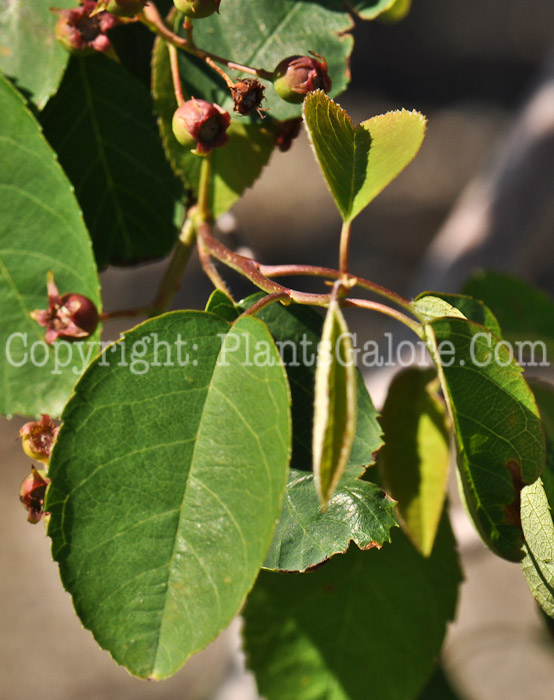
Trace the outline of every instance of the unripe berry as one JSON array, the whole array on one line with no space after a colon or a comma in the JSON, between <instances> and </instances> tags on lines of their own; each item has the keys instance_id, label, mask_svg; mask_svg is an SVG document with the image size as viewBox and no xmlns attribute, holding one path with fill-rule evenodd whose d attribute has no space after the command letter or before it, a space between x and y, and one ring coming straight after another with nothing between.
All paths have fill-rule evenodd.
<instances>
[{"instance_id":1,"label":"unripe berry","mask_svg":"<svg viewBox=\"0 0 554 700\"><path fill-rule=\"evenodd\" d=\"M42 414L40 421L35 421L29 422L22 426L19 432L19 436L22 441L22 447L24 451L30 458L48 464L51 451L59 430L52 420L50 416L46 414Z\"/></svg>"},{"instance_id":2,"label":"unripe berry","mask_svg":"<svg viewBox=\"0 0 554 700\"><path fill-rule=\"evenodd\" d=\"M312 56L291 56L281 61L274 70L273 77L274 88L279 96L286 101L294 103L301 103L307 93L320 89L327 93L331 88L332 83L327 71L327 63L322 56L312 53Z\"/></svg>"},{"instance_id":3,"label":"unripe berry","mask_svg":"<svg viewBox=\"0 0 554 700\"><path fill-rule=\"evenodd\" d=\"M231 122L229 114L219 106L201 99L192 98L181 105L174 114L172 123L173 133L180 144L188 148L195 149L198 154L206 154L216 147L220 147L226 144L229 138L226 132Z\"/></svg>"},{"instance_id":4,"label":"unripe berry","mask_svg":"<svg viewBox=\"0 0 554 700\"><path fill-rule=\"evenodd\" d=\"M44 504L46 489L50 481L42 472L32 467L32 472L23 481L20 487L19 494L19 499L28 512L28 521L34 524L38 523L44 514Z\"/></svg>"},{"instance_id":5,"label":"unripe berry","mask_svg":"<svg viewBox=\"0 0 554 700\"><path fill-rule=\"evenodd\" d=\"M147 1L148 0L100 0L97 4L97 9L101 9L118 17L132 17L138 14L144 7Z\"/></svg>"},{"instance_id":6,"label":"unripe berry","mask_svg":"<svg viewBox=\"0 0 554 700\"><path fill-rule=\"evenodd\" d=\"M99 318L98 312L92 301L83 295L75 293L67 293L60 296L52 274L50 271L47 278L47 285L49 308L45 310L35 310L29 315L47 330L44 338L49 345L59 337L69 340L86 338L94 332L98 324Z\"/></svg>"},{"instance_id":7,"label":"unripe berry","mask_svg":"<svg viewBox=\"0 0 554 700\"><path fill-rule=\"evenodd\" d=\"M219 12L219 8L221 0L174 0L175 7L186 16L192 18L204 18L210 16L215 12Z\"/></svg>"}]
</instances>

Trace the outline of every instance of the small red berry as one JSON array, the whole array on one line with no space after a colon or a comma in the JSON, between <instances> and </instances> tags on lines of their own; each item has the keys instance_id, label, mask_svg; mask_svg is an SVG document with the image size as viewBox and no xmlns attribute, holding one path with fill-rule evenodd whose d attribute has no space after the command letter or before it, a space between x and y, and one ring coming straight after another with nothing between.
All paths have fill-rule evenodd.
<instances>
[{"instance_id":1,"label":"small red berry","mask_svg":"<svg viewBox=\"0 0 554 700\"><path fill-rule=\"evenodd\" d=\"M216 12L219 12L219 7L222 0L174 0L175 7L186 16L192 18L204 18L209 16Z\"/></svg>"},{"instance_id":2,"label":"small red berry","mask_svg":"<svg viewBox=\"0 0 554 700\"><path fill-rule=\"evenodd\" d=\"M55 29L55 35L59 42L71 53L83 55L92 54L96 51L105 53L111 50L112 46L106 32L118 24L120 20L112 14L105 12L95 13L97 6L96 0L86 0L78 7L66 10L56 9L52 10L59 16Z\"/></svg>"},{"instance_id":3,"label":"small red berry","mask_svg":"<svg viewBox=\"0 0 554 700\"><path fill-rule=\"evenodd\" d=\"M44 474L44 472L38 470L32 466L32 472L23 481L20 487L19 494L19 499L28 512L28 522L35 524L39 522L44 514L44 504L46 489L50 481Z\"/></svg>"},{"instance_id":4,"label":"small red berry","mask_svg":"<svg viewBox=\"0 0 554 700\"><path fill-rule=\"evenodd\" d=\"M91 335L97 327L99 318L97 309L91 300L81 294L69 293L60 296L51 271L47 277L47 287L49 308L45 310L34 310L30 315L34 320L47 329L45 339L48 344L52 343L59 337L67 340L82 339Z\"/></svg>"},{"instance_id":5,"label":"small red berry","mask_svg":"<svg viewBox=\"0 0 554 700\"><path fill-rule=\"evenodd\" d=\"M219 106L201 99L192 98L181 105L174 114L172 124L174 135L181 145L191 148L195 148L198 154L206 154L216 147L220 147L226 144L229 138L226 132L231 122L230 115Z\"/></svg>"},{"instance_id":6,"label":"small red berry","mask_svg":"<svg viewBox=\"0 0 554 700\"><path fill-rule=\"evenodd\" d=\"M24 451L30 458L47 464L49 459L52 448L60 428L56 426L50 416L46 414L42 414L40 421L35 421L29 422L22 426L19 432L19 436L22 440L22 446Z\"/></svg>"},{"instance_id":7,"label":"small red berry","mask_svg":"<svg viewBox=\"0 0 554 700\"><path fill-rule=\"evenodd\" d=\"M328 73L327 63L323 57L311 52L313 56L291 56L281 61L274 70L273 77L274 88L280 97L286 101L294 103L301 103L307 93L320 89L327 93L331 88L332 83Z\"/></svg>"}]
</instances>

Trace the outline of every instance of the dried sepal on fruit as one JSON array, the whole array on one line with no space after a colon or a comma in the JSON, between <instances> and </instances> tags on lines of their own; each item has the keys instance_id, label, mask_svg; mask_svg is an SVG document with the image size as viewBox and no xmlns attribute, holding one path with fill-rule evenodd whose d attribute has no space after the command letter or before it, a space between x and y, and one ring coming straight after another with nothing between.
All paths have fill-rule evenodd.
<instances>
[{"instance_id":1,"label":"dried sepal on fruit","mask_svg":"<svg viewBox=\"0 0 554 700\"><path fill-rule=\"evenodd\" d=\"M261 104L264 97L265 86L260 83L257 79L245 78L237 81L230 90L234 101L234 111L244 116L250 115L254 110L263 118L263 111L261 108Z\"/></svg>"},{"instance_id":2,"label":"dried sepal on fruit","mask_svg":"<svg viewBox=\"0 0 554 700\"><path fill-rule=\"evenodd\" d=\"M326 60L318 54L310 52L311 56L293 56L283 59L274 70L273 79L274 88L279 96L286 101L294 103L300 103L308 93L321 88L324 92L329 92L332 86L332 82L329 76Z\"/></svg>"},{"instance_id":3,"label":"dried sepal on fruit","mask_svg":"<svg viewBox=\"0 0 554 700\"><path fill-rule=\"evenodd\" d=\"M28 513L28 522L35 524L41 520L44 514L44 505L46 490L50 481L42 470L38 470L33 466L31 473L23 481L20 487L19 494L19 499Z\"/></svg>"},{"instance_id":4,"label":"dried sepal on fruit","mask_svg":"<svg viewBox=\"0 0 554 700\"><path fill-rule=\"evenodd\" d=\"M59 428L48 414L42 414L40 420L29 422L23 425L19 432L19 437L22 441L22 447L24 451L30 458L47 464L49 459L52 448L57 436Z\"/></svg>"},{"instance_id":5,"label":"dried sepal on fruit","mask_svg":"<svg viewBox=\"0 0 554 700\"><path fill-rule=\"evenodd\" d=\"M98 312L93 302L83 295L75 293L68 293L60 295L54 280L53 274L50 270L47 277L47 288L49 308L45 310L35 310L29 315L46 329L45 341L49 344L53 343L58 337L68 340L83 339L90 336L95 330L98 324L99 318Z\"/></svg>"},{"instance_id":6,"label":"dried sepal on fruit","mask_svg":"<svg viewBox=\"0 0 554 700\"><path fill-rule=\"evenodd\" d=\"M205 100L193 98L184 102L174 113L172 124L173 133L180 144L190 149L194 149L197 154L204 155L208 153L214 148L224 146L227 142L229 137L226 132L231 122L230 114L220 107Z\"/></svg>"}]
</instances>

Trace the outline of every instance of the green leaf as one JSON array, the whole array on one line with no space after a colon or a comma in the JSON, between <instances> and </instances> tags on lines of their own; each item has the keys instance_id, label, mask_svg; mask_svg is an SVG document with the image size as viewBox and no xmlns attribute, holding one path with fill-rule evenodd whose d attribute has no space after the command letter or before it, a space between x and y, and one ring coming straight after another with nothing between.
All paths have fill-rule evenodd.
<instances>
[{"instance_id":1,"label":"green leaf","mask_svg":"<svg viewBox=\"0 0 554 700\"><path fill-rule=\"evenodd\" d=\"M213 186L210 194L212 211L215 217L224 213L239 199L246 189L252 186L269 160L274 147L275 136L273 131L264 124L251 123L243 119L234 119L228 131L230 139L225 147L214 149L212 156ZM172 120L177 104L172 84L168 50L165 41L156 41L153 57L153 95L163 147L176 175L180 178L193 198L197 196L202 158L193 154L177 142L172 131ZM202 25L207 19L197 24ZM194 92L195 96L202 94Z\"/></svg>"},{"instance_id":2,"label":"green leaf","mask_svg":"<svg viewBox=\"0 0 554 700\"><path fill-rule=\"evenodd\" d=\"M131 264L168 255L175 241L177 232L173 219L176 200L183 191L165 159L152 111L152 100L146 88L126 70L114 61L99 56L72 59L58 93L49 103L41 117L46 136L57 152L61 163L73 184L92 238L97 263L102 269L110 264Z\"/></svg>"},{"instance_id":3,"label":"green leaf","mask_svg":"<svg viewBox=\"0 0 554 700\"><path fill-rule=\"evenodd\" d=\"M538 405L545 434L546 450L546 458L545 467L542 477L543 485L551 508L554 507L554 387L550 384L532 378L529 383Z\"/></svg>"},{"instance_id":4,"label":"green leaf","mask_svg":"<svg viewBox=\"0 0 554 700\"><path fill-rule=\"evenodd\" d=\"M70 8L76 5L75 0L32 0L2 0L0 11L0 69L17 87L28 98L41 110L51 95L55 92L62 77L69 55L60 45L53 34L58 17L49 9L54 5L58 9Z\"/></svg>"},{"instance_id":5,"label":"green leaf","mask_svg":"<svg viewBox=\"0 0 554 700\"><path fill-rule=\"evenodd\" d=\"M311 448L313 419L315 374L317 351L322 332L323 319L320 313L313 308L295 304L288 305L272 304L259 311L255 316L264 321L276 342L286 369L292 398L293 447L291 467L305 471L311 470L313 460ZM375 455L383 445L381 428L377 419L378 414L367 391L361 374L356 369L357 381L357 426L348 466L368 466L375 463ZM255 294L240 302L239 306L244 309L248 308L264 294Z\"/></svg>"},{"instance_id":6,"label":"green leaf","mask_svg":"<svg viewBox=\"0 0 554 700\"><path fill-rule=\"evenodd\" d=\"M244 635L248 666L255 672L260 695L272 700L415 700L431 673L445 634L447 622L453 618L461 575L453 537L445 515L431 557L426 559L419 554L400 531L395 531L392 543L381 550L361 551L352 546L346 554L334 557L329 563L303 576L262 571L246 604Z\"/></svg>"},{"instance_id":7,"label":"green leaf","mask_svg":"<svg viewBox=\"0 0 554 700\"><path fill-rule=\"evenodd\" d=\"M545 455L544 437L537 407L533 395L505 344L482 326L460 318L438 318L426 327L435 336L427 342L439 368L439 375L452 416L458 451L458 469L466 505L476 527L486 544L498 555L510 560L520 560L523 540L519 522L519 493L523 485L533 483L542 471Z\"/></svg>"},{"instance_id":8,"label":"green leaf","mask_svg":"<svg viewBox=\"0 0 554 700\"><path fill-rule=\"evenodd\" d=\"M425 292L417 296L413 303L414 312L425 322L443 316L460 317L465 318L485 326L489 330L498 337L502 337L500 327L496 318L490 309L481 301L465 295L436 292Z\"/></svg>"},{"instance_id":9,"label":"green leaf","mask_svg":"<svg viewBox=\"0 0 554 700\"><path fill-rule=\"evenodd\" d=\"M539 480L521 490L521 518L525 541L524 550L525 556L521 563L521 567L533 596L547 615L554 618L554 524L550 506L542 482Z\"/></svg>"},{"instance_id":10,"label":"green leaf","mask_svg":"<svg viewBox=\"0 0 554 700\"><path fill-rule=\"evenodd\" d=\"M232 322L238 317L239 313L237 308L230 297L226 294L219 290L214 290L207 302L205 310L214 314L225 321Z\"/></svg>"},{"instance_id":11,"label":"green leaf","mask_svg":"<svg viewBox=\"0 0 554 700\"><path fill-rule=\"evenodd\" d=\"M385 445L378 456L386 490L397 502L397 508L406 533L424 556L429 556L432 551L445 500L450 459L450 433L445 408L432 385L436 380L436 371L411 368L396 375L390 387L380 420L384 430Z\"/></svg>"},{"instance_id":12,"label":"green leaf","mask_svg":"<svg viewBox=\"0 0 554 700\"><path fill-rule=\"evenodd\" d=\"M314 481L323 510L327 508L328 501L332 496L348 462L355 434L357 406L355 363L351 337L341 311L337 297L333 295L328 308L318 349L315 379L312 450Z\"/></svg>"},{"instance_id":13,"label":"green leaf","mask_svg":"<svg viewBox=\"0 0 554 700\"><path fill-rule=\"evenodd\" d=\"M39 125L26 107L22 98L9 82L0 77L0 191L0 307L2 314L0 333L1 362L0 369L0 413L36 415L42 412L59 415L79 375L94 356L97 346L96 339L72 343L57 341L52 347L44 343L44 329L29 317L30 312L39 308L47 308L46 280L48 271L52 270L61 293L74 292L85 294L100 308L99 286L89 238L69 182L57 162L54 154L42 136Z\"/></svg>"},{"instance_id":14,"label":"green leaf","mask_svg":"<svg viewBox=\"0 0 554 700\"><path fill-rule=\"evenodd\" d=\"M349 4L356 13L363 19L369 20L374 19L388 10L392 10L395 5L398 4L398 0L350 0Z\"/></svg>"},{"instance_id":15,"label":"green leaf","mask_svg":"<svg viewBox=\"0 0 554 700\"><path fill-rule=\"evenodd\" d=\"M520 564L532 594L546 614L554 619L554 525L552 515L552 507L554 503L554 388L550 385L535 380L530 383L539 407L545 432L547 453L546 464L542 479L523 489L521 493L521 518L525 541L524 549L525 557Z\"/></svg>"},{"instance_id":16,"label":"green leaf","mask_svg":"<svg viewBox=\"0 0 554 700\"><path fill-rule=\"evenodd\" d=\"M424 293L416 298L411 305L414 312L417 315L421 322L426 323L435 319L444 317L461 318L467 318L462 311L448 301L437 295L434 293Z\"/></svg>"},{"instance_id":17,"label":"green leaf","mask_svg":"<svg viewBox=\"0 0 554 700\"><path fill-rule=\"evenodd\" d=\"M246 22L244 0L225 0L225 8L219 13L194 24L195 43L204 49L241 64L272 72L284 58L294 55L306 55L310 50L325 57L332 82L331 95L337 95L344 91L349 81L349 58L353 45L353 39L349 33L353 27L353 22L342 0L326 0L322 3L307 2L295 0L258 0L248 3ZM190 96L201 97L218 104L231 113L234 107L230 92L222 78L202 61L183 52L179 52L179 65L185 91ZM279 97L268 80L260 80L266 87L264 109L268 110L268 116L281 121L301 116L301 105L286 102ZM178 15L172 28L182 36L186 35ZM232 71L234 80L238 72Z\"/></svg>"},{"instance_id":18,"label":"green leaf","mask_svg":"<svg viewBox=\"0 0 554 700\"><path fill-rule=\"evenodd\" d=\"M261 309L257 314L267 325L277 344L286 369L292 396L293 449L291 474L280 519L264 567L272 569L298 571L316 566L339 552L345 552L351 539L364 549L374 542L376 547L389 538L388 530L397 523L393 516L393 504L375 485L360 478L367 467L375 463L375 455L382 445L381 431L376 412L361 375L357 370L357 427L348 465L326 512L322 512L313 482L311 444L314 401L314 381L317 347L321 337L323 321L321 314L313 308L294 304L286 306L274 304ZM258 293L239 303L240 308L247 308L264 295Z\"/></svg>"},{"instance_id":19,"label":"green leaf","mask_svg":"<svg viewBox=\"0 0 554 700\"><path fill-rule=\"evenodd\" d=\"M359 478L366 469L358 467L347 467L325 511L323 513L314 485L313 473L295 469L291 469L281 515L263 568L281 571L304 571L319 565L336 554L345 552L352 541L361 549L379 548L386 542L390 542L390 528L397 526L394 510L394 502L375 484Z\"/></svg>"},{"instance_id":20,"label":"green leaf","mask_svg":"<svg viewBox=\"0 0 554 700\"><path fill-rule=\"evenodd\" d=\"M379 20L384 23L389 24L395 23L405 18L411 10L412 0L396 0L388 9L379 16Z\"/></svg>"},{"instance_id":21,"label":"green leaf","mask_svg":"<svg viewBox=\"0 0 554 700\"><path fill-rule=\"evenodd\" d=\"M503 273L488 271L479 271L464 286L464 292L482 300L492 311L500 323L503 337L513 344L522 343L521 352L531 351L532 356L527 364L532 366L536 360L544 362L546 358L538 345L533 351L531 344L537 341L545 343L550 357L554 357L554 300L550 295L520 279Z\"/></svg>"},{"instance_id":22,"label":"green leaf","mask_svg":"<svg viewBox=\"0 0 554 700\"><path fill-rule=\"evenodd\" d=\"M239 610L269 547L286 482L290 445L289 398L285 375L271 337L261 321L245 316L231 326L211 313L173 312L141 324L103 354L84 375L63 415L63 426L54 450L49 475L53 478L46 505L51 514L49 530L64 585L71 592L78 615L102 647L138 677L163 678L175 673L188 657L212 641ZM267 363L249 363L249 351L260 346L265 349Z\"/></svg>"},{"instance_id":23,"label":"green leaf","mask_svg":"<svg viewBox=\"0 0 554 700\"><path fill-rule=\"evenodd\" d=\"M304 119L312 145L323 174L343 220L352 221L410 162L420 149L425 133L426 120L419 112L403 110L391 112L368 119L356 127L347 113L320 90L308 95L304 101Z\"/></svg>"}]
</instances>

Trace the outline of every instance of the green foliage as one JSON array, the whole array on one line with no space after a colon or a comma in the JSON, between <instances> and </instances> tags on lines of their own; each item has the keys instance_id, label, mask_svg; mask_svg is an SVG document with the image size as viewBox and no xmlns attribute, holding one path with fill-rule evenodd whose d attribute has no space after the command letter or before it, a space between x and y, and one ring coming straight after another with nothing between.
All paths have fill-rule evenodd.
<instances>
[{"instance_id":1,"label":"green foliage","mask_svg":"<svg viewBox=\"0 0 554 700\"><path fill-rule=\"evenodd\" d=\"M390 542L390 529L398 524L394 515L394 502L375 484L361 478L364 467L347 467L325 511L322 511L314 485L313 473L291 468L281 515L270 548L264 563L264 568L280 571L305 571L321 564L336 554L345 552L352 540L362 550L381 547L384 542Z\"/></svg>"},{"instance_id":2,"label":"green foliage","mask_svg":"<svg viewBox=\"0 0 554 700\"><path fill-rule=\"evenodd\" d=\"M547 614L554 616L554 389L533 384L542 415L505 340L554 342L554 301L524 283L496 273L477 274L466 286L469 296L427 291L412 301L347 271L350 222L415 158L425 135L425 118L416 111L392 111L354 125L347 112L321 91L310 92L302 108L279 99L271 84L272 70L287 57L312 51L328 64L333 96L347 87L354 12L364 19L398 20L408 11L410 0L223 0L221 12L188 26L174 10L165 25L149 3L135 25L141 50L157 35L152 57L152 95L126 69L130 54L123 52L121 64L101 56L72 59L59 89L40 116L49 145L23 97L39 110L58 87L66 60L50 33L56 19L44 2L8 1L2 9L0 101L0 206L1 412L62 415L63 422L48 469L46 504L53 554L82 623L117 661L139 678L164 679L215 638L244 606L247 658L266 700L402 700L454 696L439 672L430 682L448 622L453 618L461 574L445 505L450 430L454 431L462 496L480 535L496 555L520 562L533 594ZM290 126L299 125L302 114L316 157L344 223L341 231L339 271L296 264L272 267L237 254L214 235L213 222L253 185ZM46 278L51 270L61 293L85 294L101 310L97 268L160 258L173 252L149 306L113 311L102 318L150 316L94 358L99 338L44 346L44 331L28 314L47 307ZM341 307L349 305L380 311L406 324L427 346L437 370L408 369L393 379L381 421L353 360L356 354ZM184 95L217 103L232 114L228 143L202 159L177 143L170 125L182 86ZM203 268L216 287L204 310L167 312L196 243ZM234 111L229 82L256 74L267 87L263 111L244 118ZM220 266L229 267L262 291L236 304ZM320 291L304 292L275 281L288 275L323 278ZM355 287L380 296L381 303L353 299ZM35 522L42 515L39 493L28 499ZM371 471L380 450L380 474ZM185 221L178 236L176 222L182 213Z\"/></svg>"},{"instance_id":3,"label":"green foliage","mask_svg":"<svg viewBox=\"0 0 554 700\"><path fill-rule=\"evenodd\" d=\"M77 612L102 647L138 677L163 678L175 672L189 656L213 640L238 611L264 559L280 509L282 494L286 483L290 441L289 399L285 376L270 336L260 320L241 318L232 326L212 314L201 312L175 312L141 324L108 350L86 371L64 413L62 430L55 448L50 469L52 484L46 507L52 512L49 530L64 585L71 592ZM246 366L247 349L258 342L268 349L268 364ZM172 340L173 355L168 358L166 346L155 347L160 339ZM181 339L182 358L175 354L175 339Z\"/></svg>"},{"instance_id":4,"label":"green foliage","mask_svg":"<svg viewBox=\"0 0 554 700\"><path fill-rule=\"evenodd\" d=\"M394 531L392 544L365 553L352 546L346 554L337 556L324 566L304 575L262 572L246 604L244 634L248 665L255 673L260 694L269 700L318 700L323 697L333 700L415 700L430 675L444 636L447 622L454 616L458 587L461 577L454 541L447 519L443 518L432 555L428 558L422 557L399 530Z\"/></svg>"},{"instance_id":5,"label":"green foliage","mask_svg":"<svg viewBox=\"0 0 554 700\"><path fill-rule=\"evenodd\" d=\"M164 256L172 249L177 233L173 219L176 199L181 195L181 189L164 158L152 112L152 101L146 88L117 63L102 56L83 58L73 58L58 92L45 109L41 117L46 136L57 152L61 163L73 184L91 236L98 267L103 268L110 264L129 264Z\"/></svg>"},{"instance_id":6,"label":"green foliage","mask_svg":"<svg viewBox=\"0 0 554 700\"><path fill-rule=\"evenodd\" d=\"M521 518L525 541L524 550L525 556L521 563L522 570L527 580L531 593L548 616L554 618L554 525L551 509L542 482L539 480L521 490Z\"/></svg>"},{"instance_id":7,"label":"green foliage","mask_svg":"<svg viewBox=\"0 0 554 700\"><path fill-rule=\"evenodd\" d=\"M486 543L498 555L510 560L520 560L523 541L519 521L519 493L524 484L531 484L541 473L544 463L544 437L537 407L532 393L521 374L521 369L514 361L505 345L483 327L465 319L444 317L434 320L428 325L432 335L429 345L440 366L439 376L452 414L458 451L458 467L466 505L476 527Z\"/></svg>"},{"instance_id":8,"label":"green foliage","mask_svg":"<svg viewBox=\"0 0 554 700\"><path fill-rule=\"evenodd\" d=\"M424 555L429 556L432 550L445 499L450 460L449 425L444 405L437 395L435 370L420 370L412 367L396 375L389 389L381 420L384 431L385 445L379 454L379 463L387 490L397 502L398 511L406 533Z\"/></svg>"},{"instance_id":9,"label":"green foliage","mask_svg":"<svg viewBox=\"0 0 554 700\"><path fill-rule=\"evenodd\" d=\"M54 3L50 0L2 0L0 11L0 70L38 109L42 109L51 95L55 92L62 77L68 58L67 52L63 50L54 37L54 28L58 17L49 9L54 5L59 9L75 7L75 0L58 0Z\"/></svg>"},{"instance_id":10,"label":"green foliage","mask_svg":"<svg viewBox=\"0 0 554 700\"><path fill-rule=\"evenodd\" d=\"M313 148L328 186L344 221L351 221L405 168L418 152L425 134L425 118L418 112L405 110L392 112L369 119L354 127L350 116L320 90L307 96L304 102L304 118Z\"/></svg>"},{"instance_id":11,"label":"green foliage","mask_svg":"<svg viewBox=\"0 0 554 700\"><path fill-rule=\"evenodd\" d=\"M495 314L501 326L503 337L511 342L523 341L527 342L542 341L547 345L549 357L554 357L554 301L550 295L522 280L508 274L490 271L479 271L464 286L464 292L484 301Z\"/></svg>"},{"instance_id":12,"label":"green foliage","mask_svg":"<svg viewBox=\"0 0 554 700\"><path fill-rule=\"evenodd\" d=\"M314 482L324 511L336 488L349 458L356 427L357 400L356 393L356 377L352 341L348 333L348 328L341 312L337 297L333 296L329 305L318 349L315 384L312 451Z\"/></svg>"},{"instance_id":13,"label":"green foliage","mask_svg":"<svg viewBox=\"0 0 554 700\"><path fill-rule=\"evenodd\" d=\"M69 182L56 161L54 153L43 138L38 124L13 86L0 76L0 190L0 303L2 322L0 329L0 346L4 354L0 376L0 413L7 414L37 415L42 412L59 415L78 377L95 353L97 344L92 340L78 346L62 346L58 340L52 349L44 344L44 329L28 315L37 308L47 308L46 281L48 271L52 270L61 293L72 291L84 294L100 307L98 279L87 232Z\"/></svg>"},{"instance_id":14,"label":"green foliage","mask_svg":"<svg viewBox=\"0 0 554 700\"><path fill-rule=\"evenodd\" d=\"M499 324L494 314L482 301L462 294L450 294L438 292L424 292L417 297L412 305L418 314L424 314L424 320L430 320L442 316L463 317L480 324L484 326L498 337L502 337L502 332Z\"/></svg>"}]
</instances>

